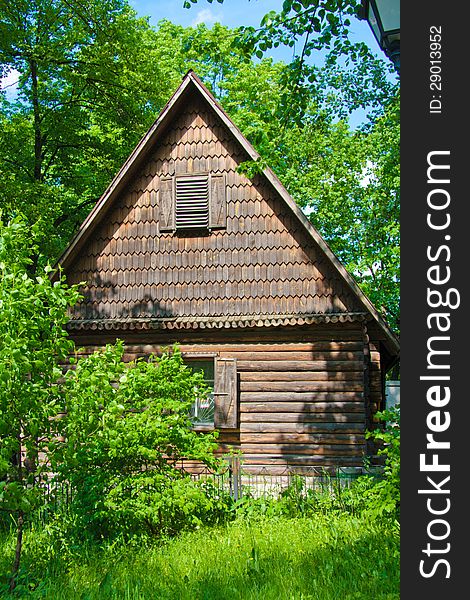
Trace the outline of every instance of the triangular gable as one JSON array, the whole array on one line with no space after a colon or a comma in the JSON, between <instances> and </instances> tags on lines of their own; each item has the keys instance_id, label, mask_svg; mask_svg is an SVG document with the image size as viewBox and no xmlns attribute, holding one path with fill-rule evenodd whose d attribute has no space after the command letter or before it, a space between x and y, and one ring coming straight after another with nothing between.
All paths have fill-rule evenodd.
<instances>
[{"instance_id":1,"label":"triangular gable","mask_svg":"<svg viewBox=\"0 0 470 600\"><path fill-rule=\"evenodd\" d=\"M142 139L89 215L57 264L76 281L93 279L86 301L74 316L75 322L100 321L112 326L119 318L137 322L151 319L169 323L199 323L204 326L232 324L245 325L307 323L311 322L373 319L382 330L391 354L398 353L398 342L381 317L271 170L267 168L252 182L236 172L237 165L247 159L257 160L259 155L229 118L196 75L190 71L153 125ZM160 197L165 177L174 176L178 169L183 172L211 170L216 173L225 173L228 199L232 212L231 230L199 238L192 249L190 238L159 233L159 248L155 248L157 189ZM188 251L199 254L193 263L184 254ZM223 257L217 265L209 256ZM230 315L226 310L231 302Z\"/></svg>"}]
</instances>

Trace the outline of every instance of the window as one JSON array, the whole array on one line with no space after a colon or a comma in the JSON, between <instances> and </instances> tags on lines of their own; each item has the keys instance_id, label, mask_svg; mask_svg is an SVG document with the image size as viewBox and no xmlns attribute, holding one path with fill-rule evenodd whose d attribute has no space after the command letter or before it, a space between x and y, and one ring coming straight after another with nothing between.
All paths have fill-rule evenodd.
<instances>
[{"instance_id":1,"label":"window","mask_svg":"<svg viewBox=\"0 0 470 600\"><path fill-rule=\"evenodd\" d=\"M163 232L170 232L190 230L204 230L221 229L226 227L226 193L225 178L224 174L204 173L194 173L192 174L180 174L173 177L167 176L160 179L158 196L159 230Z\"/></svg>"},{"instance_id":2,"label":"window","mask_svg":"<svg viewBox=\"0 0 470 600\"><path fill-rule=\"evenodd\" d=\"M205 360L191 359L184 362L191 367L194 372L203 372L205 384L211 389L210 393L205 397L196 399L191 408L190 418L194 425L214 425L214 360Z\"/></svg>"},{"instance_id":3,"label":"window","mask_svg":"<svg viewBox=\"0 0 470 600\"><path fill-rule=\"evenodd\" d=\"M229 429L238 427L238 399L237 382L236 359L220 358L216 356L197 356L185 355L184 362L196 372L201 370L204 375L204 381L213 390L206 398L196 399L191 409L190 415L194 428L199 429L225 428Z\"/></svg>"}]
</instances>

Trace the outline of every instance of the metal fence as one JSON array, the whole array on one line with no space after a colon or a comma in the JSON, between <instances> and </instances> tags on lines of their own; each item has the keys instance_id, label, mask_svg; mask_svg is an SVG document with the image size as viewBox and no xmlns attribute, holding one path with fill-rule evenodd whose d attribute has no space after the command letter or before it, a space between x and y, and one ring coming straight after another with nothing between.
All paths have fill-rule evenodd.
<instances>
[{"instance_id":1,"label":"metal fence","mask_svg":"<svg viewBox=\"0 0 470 600\"><path fill-rule=\"evenodd\" d=\"M380 467L367 468L363 467L345 467L325 468L313 467L297 469L293 467L287 467L282 471L273 473L267 466L256 470L252 467L244 468L239 456L230 456L221 470L214 471L203 465L187 465L183 462L177 467L195 481L207 481L220 492L227 494L236 501L245 498L275 498L294 485L299 493L305 494L310 491L335 494L340 490L350 486L360 475L367 475L377 478L381 477L382 471ZM45 497L38 515L42 521L47 521L48 517L59 509L68 507L73 497L73 488L66 482L57 482L51 481L42 488Z\"/></svg>"}]
</instances>

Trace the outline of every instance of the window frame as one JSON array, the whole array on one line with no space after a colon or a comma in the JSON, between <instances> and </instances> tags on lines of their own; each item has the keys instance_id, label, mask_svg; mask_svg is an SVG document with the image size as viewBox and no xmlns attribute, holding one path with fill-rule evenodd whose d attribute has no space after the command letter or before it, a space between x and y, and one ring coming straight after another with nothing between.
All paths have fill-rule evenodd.
<instances>
[{"instance_id":1,"label":"window frame","mask_svg":"<svg viewBox=\"0 0 470 600\"><path fill-rule=\"evenodd\" d=\"M190 367L194 371L199 370L194 365L198 362L207 362L212 361L213 367L213 377L212 396L214 407L214 413L212 423L202 423L192 422L191 428L196 431L215 431L215 400L216 402L214 391L215 385L217 353L187 352L181 353L185 365Z\"/></svg>"},{"instance_id":2,"label":"window frame","mask_svg":"<svg viewBox=\"0 0 470 600\"><path fill-rule=\"evenodd\" d=\"M237 363L236 359L232 358L223 358L216 352L182 352L183 362L189 366L188 362L192 360L213 360L214 368L214 384L213 388L214 410L214 419L212 424L193 423L192 428L196 431L231 430L239 428L239 414L240 404Z\"/></svg>"}]
</instances>

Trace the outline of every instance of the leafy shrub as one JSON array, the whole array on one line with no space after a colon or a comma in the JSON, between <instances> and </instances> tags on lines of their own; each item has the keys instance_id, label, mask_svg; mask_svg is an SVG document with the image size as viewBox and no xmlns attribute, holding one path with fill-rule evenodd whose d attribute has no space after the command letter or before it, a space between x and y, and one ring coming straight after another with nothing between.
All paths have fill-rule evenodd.
<instances>
[{"instance_id":1,"label":"leafy shrub","mask_svg":"<svg viewBox=\"0 0 470 600\"><path fill-rule=\"evenodd\" d=\"M216 433L198 434L190 428L189 411L196 394L200 397L206 390L201 373L194 373L184 363L177 347L158 358L123 363L123 342L118 342L76 362L75 368L67 373L65 384L67 413L63 420L64 445L61 460L57 466L61 478L70 482L74 490L71 508L80 518L81 526L101 539L123 534L128 537L136 534L171 535L184 528L218 520L224 512L223 501L204 484L195 482L176 465L184 459L196 460L216 469L219 463L214 456Z\"/></svg>"},{"instance_id":2,"label":"leafy shrub","mask_svg":"<svg viewBox=\"0 0 470 600\"><path fill-rule=\"evenodd\" d=\"M399 405L389 410L377 413L380 420L385 423L385 427L367 433L367 437L383 443L378 453L385 456L384 477L377 483L369 488L365 493L367 505L367 511L374 516L383 516L398 520L400 515L400 408Z\"/></svg>"},{"instance_id":3,"label":"leafy shrub","mask_svg":"<svg viewBox=\"0 0 470 600\"><path fill-rule=\"evenodd\" d=\"M57 422L54 418L62 408L57 384L62 374L59 364L74 347L63 326L68 321L67 308L76 302L79 295L76 287L68 287L61 278L53 282L49 277L51 267L39 269L34 277L34 261L30 258L38 251L33 242L38 231L31 230L19 217L4 226L0 210L0 510L6 513L16 525L17 539L10 586L11 591L16 587L16 576L20 567L24 525L31 514L41 502L43 496L37 486L46 480L49 466L46 460L38 460L46 451L49 458L53 456Z\"/></svg>"}]
</instances>

